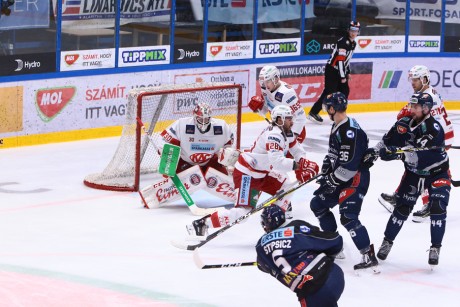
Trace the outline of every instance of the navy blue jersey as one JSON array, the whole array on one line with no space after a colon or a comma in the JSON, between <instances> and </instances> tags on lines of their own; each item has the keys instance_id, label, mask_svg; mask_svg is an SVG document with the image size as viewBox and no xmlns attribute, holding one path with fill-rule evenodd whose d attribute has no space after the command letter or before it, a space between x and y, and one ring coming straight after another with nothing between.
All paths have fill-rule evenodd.
<instances>
[{"instance_id":1,"label":"navy blue jersey","mask_svg":"<svg viewBox=\"0 0 460 307\"><path fill-rule=\"evenodd\" d=\"M383 141L386 146L391 146L402 147L409 146L419 148L441 146L445 146L444 137L444 131L441 124L432 117L430 115L417 125L411 117L404 117L397 121L389 131L383 136ZM447 171L449 167L449 161L447 153L444 149L435 149L431 150L425 150L405 153L404 158L404 163L406 170L422 176L434 175L443 171Z\"/></svg>"},{"instance_id":2,"label":"navy blue jersey","mask_svg":"<svg viewBox=\"0 0 460 307\"><path fill-rule=\"evenodd\" d=\"M327 155L331 161L332 166L332 170L337 178L344 182L351 180L357 172L362 170L361 163L364 154L368 147L368 138L366 133L361 128L355 119L349 117L337 125L334 123L332 127L329 142L329 149Z\"/></svg>"},{"instance_id":3,"label":"navy blue jersey","mask_svg":"<svg viewBox=\"0 0 460 307\"><path fill-rule=\"evenodd\" d=\"M258 269L270 274L276 278L287 287L296 292L308 287L312 289L316 289L321 286L327 277L328 271L332 263L330 256L334 256L342 250L343 244L342 237L336 232L329 232L321 231L319 228L301 220L296 220L291 222L284 227L279 228L261 237L256 246Z\"/></svg>"}]
</instances>

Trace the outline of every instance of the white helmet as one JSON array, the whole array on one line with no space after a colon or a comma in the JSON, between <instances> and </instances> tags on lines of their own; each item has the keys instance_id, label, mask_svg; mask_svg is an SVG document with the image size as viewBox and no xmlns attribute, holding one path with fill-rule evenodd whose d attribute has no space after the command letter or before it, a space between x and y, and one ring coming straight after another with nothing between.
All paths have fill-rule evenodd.
<instances>
[{"instance_id":1,"label":"white helmet","mask_svg":"<svg viewBox=\"0 0 460 307\"><path fill-rule=\"evenodd\" d=\"M193 111L193 115L194 117L195 123L199 131L202 133L206 132L207 129L211 122L211 116L212 112L211 108L208 103L202 102L196 105Z\"/></svg>"},{"instance_id":2,"label":"white helmet","mask_svg":"<svg viewBox=\"0 0 460 307\"><path fill-rule=\"evenodd\" d=\"M410 82L411 79L419 79L421 80L423 85L425 85L429 83L430 79L430 71L426 66L420 65L415 65L409 70L409 74L408 78ZM424 77L428 78L427 79L427 82L425 83Z\"/></svg>"},{"instance_id":3,"label":"white helmet","mask_svg":"<svg viewBox=\"0 0 460 307\"><path fill-rule=\"evenodd\" d=\"M259 82L261 87L264 88L266 87L265 84L266 81L272 81L275 87L280 79L280 74L279 70L276 66L268 65L263 67L259 74Z\"/></svg>"},{"instance_id":4,"label":"white helmet","mask_svg":"<svg viewBox=\"0 0 460 307\"><path fill-rule=\"evenodd\" d=\"M293 112L292 114L291 108L286 105L278 105L274 107L271 112L271 116L272 122L273 122L277 125L280 126L284 125L284 124L286 117L293 117ZM280 125L277 124L277 118L280 117L281 117L282 121L282 124Z\"/></svg>"}]
</instances>

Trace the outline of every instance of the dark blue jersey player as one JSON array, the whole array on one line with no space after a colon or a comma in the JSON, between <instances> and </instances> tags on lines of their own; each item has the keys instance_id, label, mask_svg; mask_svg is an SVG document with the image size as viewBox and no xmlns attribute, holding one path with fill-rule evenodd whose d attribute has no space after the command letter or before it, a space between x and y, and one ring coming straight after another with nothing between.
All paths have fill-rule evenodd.
<instances>
[{"instance_id":1,"label":"dark blue jersey player","mask_svg":"<svg viewBox=\"0 0 460 307\"><path fill-rule=\"evenodd\" d=\"M260 238L256 246L258 268L262 271L269 274L296 293L301 306L316 307L335 307L344 289L344 274L340 267L334 263L334 257L342 250L343 244L342 237L336 232L321 231L319 228L301 220L295 220L284 226L285 220L284 212L279 206L273 205L264 209L261 215L261 223L266 234Z\"/></svg>"},{"instance_id":2,"label":"dark blue jersey player","mask_svg":"<svg viewBox=\"0 0 460 307\"><path fill-rule=\"evenodd\" d=\"M322 230L337 231L337 224L334 216L330 209L339 204L340 220L341 224L348 230L355 245L363 256L362 262L354 266L355 270L370 268L378 274L378 262L375 256L374 249L365 226L359 220L359 216L364 197L367 193L370 181L369 166L362 162L364 156L368 149L368 139L366 134L355 120L347 116L346 111L348 102L344 94L339 92L328 95L323 103L323 108L328 114L333 123L329 140L329 149L322 166L322 177L319 181L320 186L314 193L315 197L310 201L310 208L318 219Z\"/></svg>"},{"instance_id":3,"label":"dark blue jersey player","mask_svg":"<svg viewBox=\"0 0 460 307\"><path fill-rule=\"evenodd\" d=\"M384 234L384 239L377 256L379 259L386 260L395 239L412 210L421 192L426 188L429 193L429 205L431 224L431 246L428 261L430 265L438 265L440 249L446 226L446 211L449 200L450 191L449 160L447 153L444 149L444 132L442 126L429 114L433 104L432 96L426 93L419 92L412 95L410 102L411 117L405 117L396 122L392 128L384 135L383 139L376 147L382 160L388 161L402 158L404 162L405 171L396 196L396 203L395 208L387 224ZM425 150L411 151L402 153L398 153L396 148L407 146Z\"/></svg>"}]
</instances>

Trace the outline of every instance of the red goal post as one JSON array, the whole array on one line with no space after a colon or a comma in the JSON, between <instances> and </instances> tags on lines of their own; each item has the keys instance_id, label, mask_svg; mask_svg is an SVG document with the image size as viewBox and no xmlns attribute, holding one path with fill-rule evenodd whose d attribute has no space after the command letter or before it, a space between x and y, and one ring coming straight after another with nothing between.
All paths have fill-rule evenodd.
<instances>
[{"instance_id":1,"label":"red goal post","mask_svg":"<svg viewBox=\"0 0 460 307\"><path fill-rule=\"evenodd\" d=\"M102 172L91 174L85 177L84 184L89 187L103 190L122 191L139 191L140 178L158 176L157 172L160 156L146 134L142 132L141 127L137 120L137 116L141 119L155 143L155 139L162 143L160 133L171 124L180 118L192 116L192 110L198 102L207 102L212 107L212 117L225 120L232 130L235 138L234 146L240 149L242 90L241 85L222 83L203 83L164 85L147 88L134 89L129 92L125 123L122 132L117 148L111 160Z\"/></svg>"}]
</instances>

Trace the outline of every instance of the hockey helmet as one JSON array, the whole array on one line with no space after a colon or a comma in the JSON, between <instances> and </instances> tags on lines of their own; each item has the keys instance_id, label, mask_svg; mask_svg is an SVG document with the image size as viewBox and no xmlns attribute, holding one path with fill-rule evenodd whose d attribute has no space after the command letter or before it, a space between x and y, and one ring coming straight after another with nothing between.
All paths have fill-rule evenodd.
<instances>
[{"instance_id":1,"label":"hockey helmet","mask_svg":"<svg viewBox=\"0 0 460 307\"><path fill-rule=\"evenodd\" d=\"M265 232L268 233L280 227L285 221L285 214L283 210L279 206L275 205L271 205L271 206L264 208L261 215L261 224Z\"/></svg>"},{"instance_id":2,"label":"hockey helmet","mask_svg":"<svg viewBox=\"0 0 460 307\"><path fill-rule=\"evenodd\" d=\"M208 103L203 102L199 102L195 107L193 111L194 120L197 127L201 133L202 133L206 132L211 122L211 115L212 111L211 108Z\"/></svg>"},{"instance_id":3,"label":"hockey helmet","mask_svg":"<svg viewBox=\"0 0 460 307\"><path fill-rule=\"evenodd\" d=\"M271 112L271 116L272 122L273 122L278 125L277 122L278 117L281 117L282 121L282 125L284 125L285 119L288 117L293 117L293 112L292 114L291 108L286 105L278 105L274 107Z\"/></svg>"},{"instance_id":4,"label":"hockey helmet","mask_svg":"<svg viewBox=\"0 0 460 307\"><path fill-rule=\"evenodd\" d=\"M259 74L259 83L261 87L262 88L266 88L265 82L268 81L272 81L275 87L280 79L280 74L279 70L276 66L270 65L265 65L261 70Z\"/></svg>"},{"instance_id":5,"label":"hockey helmet","mask_svg":"<svg viewBox=\"0 0 460 307\"><path fill-rule=\"evenodd\" d=\"M425 85L429 83L430 81L430 71L426 66L422 65L414 65L409 71L408 79L409 81L412 79L419 79L421 80L423 85ZM425 83L424 77L426 77L426 81Z\"/></svg>"},{"instance_id":6,"label":"hockey helmet","mask_svg":"<svg viewBox=\"0 0 460 307\"><path fill-rule=\"evenodd\" d=\"M409 102L411 104L417 104L422 106L422 108L425 108L426 107L428 112L430 111L434 104L432 96L430 94L421 92L417 92L412 95Z\"/></svg>"},{"instance_id":7,"label":"hockey helmet","mask_svg":"<svg viewBox=\"0 0 460 307\"><path fill-rule=\"evenodd\" d=\"M334 92L336 93L329 94L323 101L323 109L327 114L327 109L328 111L331 106L335 111L341 112L345 111L347 109L348 101L346 97L343 93L339 92Z\"/></svg>"},{"instance_id":8,"label":"hockey helmet","mask_svg":"<svg viewBox=\"0 0 460 307\"><path fill-rule=\"evenodd\" d=\"M357 21L351 21L348 27L348 31L357 31L359 34L361 26L359 22Z\"/></svg>"}]
</instances>

